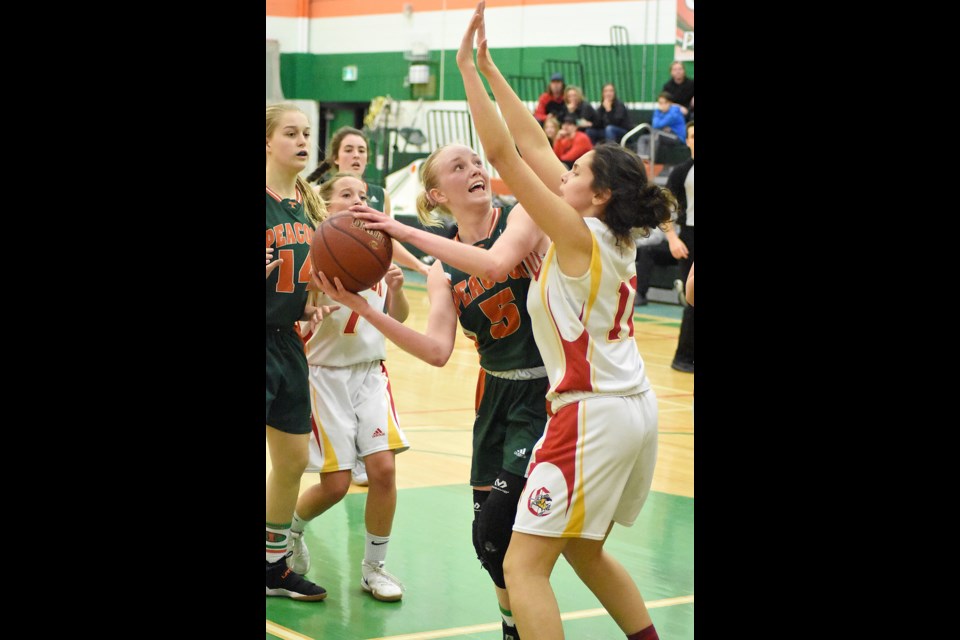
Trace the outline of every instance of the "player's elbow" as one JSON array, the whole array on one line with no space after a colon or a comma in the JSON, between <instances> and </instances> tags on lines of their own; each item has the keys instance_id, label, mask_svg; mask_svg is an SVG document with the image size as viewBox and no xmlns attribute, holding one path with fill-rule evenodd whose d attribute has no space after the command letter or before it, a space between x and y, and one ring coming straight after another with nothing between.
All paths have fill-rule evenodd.
<instances>
[{"instance_id":1,"label":"player's elbow","mask_svg":"<svg viewBox=\"0 0 960 640\"><path fill-rule=\"evenodd\" d=\"M508 275L511 271L513 267L502 261L494 260L487 264L480 275L484 279L489 281L498 282L505 281Z\"/></svg>"},{"instance_id":2,"label":"player's elbow","mask_svg":"<svg viewBox=\"0 0 960 640\"><path fill-rule=\"evenodd\" d=\"M439 368L444 366L448 361L451 354L450 352L444 353L439 350L432 350L426 359L426 362L431 365Z\"/></svg>"}]
</instances>

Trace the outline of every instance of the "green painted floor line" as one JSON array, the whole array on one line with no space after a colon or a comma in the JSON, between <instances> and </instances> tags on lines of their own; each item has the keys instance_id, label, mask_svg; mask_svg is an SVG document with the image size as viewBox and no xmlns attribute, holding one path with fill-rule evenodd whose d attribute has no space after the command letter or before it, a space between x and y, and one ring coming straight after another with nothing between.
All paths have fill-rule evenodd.
<instances>
[{"instance_id":1,"label":"green painted floor line","mask_svg":"<svg viewBox=\"0 0 960 640\"><path fill-rule=\"evenodd\" d=\"M485 630L459 636L459 640L500 640L499 611L490 578L480 566L471 541L472 489L463 484L398 490L398 504L385 567L406 585L404 599L395 603L378 602L360 588L360 565L363 557L365 492L346 495L343 501L309 524L304 535L313 560L307 576L328 590L328 599L318 603L297 602L283 598L266 598L266 618L300 635L317 640L358 640L428 633L432 630L480 626ZM653 491L633 527L614 527L605 547L629 572L649 603L694 592L694 499ZM581 612L601 609L600 603L562 558L557 564L551 580L561 612ZM661 637L677 640L694 639L693 605L687 606L663 606L650 612ZM565 621L566 637L584 640L623 638L608 614Z\"/></svg>"}]
</instances>

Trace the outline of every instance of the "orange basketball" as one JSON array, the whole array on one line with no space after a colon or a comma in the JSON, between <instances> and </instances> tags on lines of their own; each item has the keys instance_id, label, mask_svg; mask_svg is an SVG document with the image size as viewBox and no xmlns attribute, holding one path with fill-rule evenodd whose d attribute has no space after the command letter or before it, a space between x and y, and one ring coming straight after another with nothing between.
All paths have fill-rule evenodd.
<instances>
[{"instance_id":1,"label":"orange basketball","mask_svg":"<svg viewBox=\"0 0 960 640\"><path fill-rule=\"evenodd\" d=\"M356 219L351 213L340 213L325 219L314 232L311 245L311 258L315 272L322 272L332 284L337 276L346 290L357 292L368 289L381 280L390 267L393 249L391 237L380 230L367 230L363 220Z\"/></svg>"}]
</instances>

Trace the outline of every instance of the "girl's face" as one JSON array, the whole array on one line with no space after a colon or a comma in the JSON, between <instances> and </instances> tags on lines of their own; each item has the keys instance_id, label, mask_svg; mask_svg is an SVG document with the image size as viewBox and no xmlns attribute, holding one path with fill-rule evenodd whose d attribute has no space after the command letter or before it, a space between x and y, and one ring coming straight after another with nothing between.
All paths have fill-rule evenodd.
<instances>
[{"instance_id":1,"label":"girl's face","mask_svg":"<svg viewBox=\"0 0 960 640\"><path fill-rule=\"evenodd\" d=\"M568 90L565 95L565 99L566 103L574 106L578 106L581 102L580 98L576 90Z\"/></svg>"},{"instance_id":2,"label":"girl's face","mask_svg":"<svg viewBox=\"0 0 960 640\"><path fill-rule=\"evenodd\" d=\"M560 192L564 200L582 214L593 205L594 190L592 186L594 178L591 167L592 162L595 152L591 150L579 158L573 165L572 169L565 173L561 178Z\"/></svg>"},{"instance_id":3,"label":"girl's face","mask_svg":"<svg viewBox=\"0 0 960 640\"><path fill-rule=\"evenodd\" d=\"M548 137L551 139L555 138L558 132L556 124L552 121L549 120L544 123L544 130Z\"/></svg>"},{"instance_id":4,"label":"girl's face","mask_svg":"<svg viewBox=\"0 0 960 640\"><path fill-rule=\"evenodd\" d=\"M310 133L310 126L306 115L298 111L291 111L283 113L272 135L266 142L267 161L288 169L292 172L298 173L305 168L309 157L308 148Z\"/></svg>"},{"instance_id":5,"label":"girl's face","mask_svg":"<svg viewBox=\"0 0 960 640\"><path fill-rule=\"evenodd\" d=\"M445 205L447 209L455 213L459 207L477 204L482 201L489 204L492 197L490 189L489 175L480 158L472 149L461 145L453 145L442 150L437 160L437 186L430 190L434 200Z\"/></svg>"},{"instance_id":6,"label":"girl's face","mask_svg":"<svg viewBox=\"0 0 960 640\"><path fill-rule=\"evenodd\" d=\"M366 187L364 182L358 178L352 177L343 177L336 181L330 196L330 200L326 203L329 214L333 214L343 212L355 205L367 203Z\"/></svg>"},{"instance_id":7,"label":"girl's face","mask_svg":"<svg viewBox=\"0 0 960 640\"><path fill-rule=\"evenodd\" d=\"M603 100L608 100L612 102L615 97L615 88L611 85L606 85L602 90L602 96Z\"/></svg>"},{"instance_id":8,"label":"girl's face","mask_svg":"<svg viewBox=\"0 0 960 640\"><path fill-rule=\"evenodd\" d=\"M660 111L665 113L669 110L672 105L672 103L665 98L659 97L657 101L657 107Z\"/></svg>"},{"instance_id":9,"label":"girl's face","mask_svg":"<svg viewBox=\"0 0 960 640\"><path fill-rule=\"evenodd\" d=\"M366 143L361 136L354 134L349 134L343 138L338 151L336 161L337 169L342 172L351 173L361 178L366 166L368 157L368 151Z\"/></svg>"}]
</instances>

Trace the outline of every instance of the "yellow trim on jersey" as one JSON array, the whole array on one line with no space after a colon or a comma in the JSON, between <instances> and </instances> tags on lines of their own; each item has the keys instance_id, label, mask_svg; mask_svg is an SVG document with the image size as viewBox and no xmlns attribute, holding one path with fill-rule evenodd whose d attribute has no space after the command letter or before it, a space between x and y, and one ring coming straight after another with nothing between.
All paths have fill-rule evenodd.
<instances>
[{"instance_id":1,"label":"yellow trim on jersey","mask_svg":"<svg viewBox=\"0 0 960 640\"><path fill-rule=\"evenodd\" d=\"M590 269L590 291L584 316L583 322L584 330L586 331L589 316L596 301L603 273L600 249L596 234L591 228L592 242L592 249ZM597 370L593 365L593 353L596 343L588 331L588 351L586 356L590 371L590 381L593 388L597 388L596 381Z\"/></svg>"},{"instance_id":2,"label":"yellow trim on jersey","mask_svg":"<svg viewBox=\"0 0 960 640\"><path fill-rule=\"evenodd\" d=\"M574 496L568 498L571 504L571 515L561 537L581 537L585 520L585 501L583 487L584 480L583 473L584 442L586 435L584 429L586 423L584 402L580 402L578 407L577 438L577 458Z\"/></svg>"},{"instance_id":3,"label":"yellow trim on jersey","mask_svg":"<svg viewBox=\"0 0 960 640\"><path fill-rule=\"evenodd\" d=\"M336 453L332 443L325 432L324 426L314 411L313 417L322 441L321 445L321 449L323 453L324 462L319 473L329 473L339 470ZM310 385L311 395L314 406L318 406L319 402L316 392L312 384Z\"/></svg>"},{"instance_id":4,"label":"yellow trim on jersey","mask_svg":"<svg viewBox=\"0 0 960 640\"><path fill-rule=\"evenodd\" d=\"M555 243L551 242L542 264L539 276L539 285L541 300L544 311L549 317L552 313L547 295L546 287L555 251ZM556 349L560 356L561 360L562 371L566 372L566 353L563 347L563 342L557 325L552 319L547 321L547 325L552 329L552 333L557 342ZM548 394L553 390L555 383L552 382L548 390Z\"/></svg>"},{"instance_id":5,"label":"yellow trim on jersey","mask_svg":"<svg viewBox=\"0 0 960 640\"><path fill-rule=\"evenodd\" d=\"M401 439L394 409L393 399L388 386L385 391L387 398L388 446L390 450L395 450L406 446Z\"/></svg>"},{"instance_id":6,"label":"yellow trim on jersey","mask_svg":"<svg viewBox=\"0 0 960 640\"><path fill-rule=\"evenodd\" d=\"M596 236L591 229L592 243L592 250L590 266L590 291L582 323L585 328L587 326L589 317L597 297L601 280L602 272L602 265L600 257L600 250Z\"/></svg>"}]
</instances>

